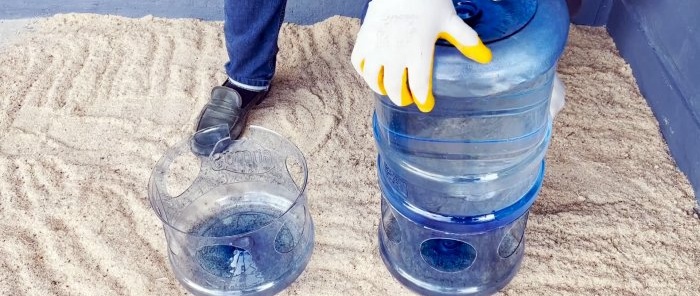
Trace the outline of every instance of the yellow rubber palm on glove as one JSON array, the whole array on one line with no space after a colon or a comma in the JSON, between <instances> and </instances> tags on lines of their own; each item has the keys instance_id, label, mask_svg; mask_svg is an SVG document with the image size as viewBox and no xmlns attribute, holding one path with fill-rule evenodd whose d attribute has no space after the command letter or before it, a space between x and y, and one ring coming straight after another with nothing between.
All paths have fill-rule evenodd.
<instances>
[{"instance_id":1,"label":"yellow rubber palm on glove","mask_svg":"<svg viewBox=\"0 0 700 296\"><path fill-rule=\"evenodd\" d=\"M451 43L465 56L479 63L487 63L491 61L491 52L482 42L475 31L458 16L451 0L373 0L369 5L363 24L359 31L351 59L353 65L373 91L388 96L397 106L405 106L415 103L422 112L430 112L434 106L434 98L432 92L432 77L435 42L439 39L443 39Z\"/></svg>"}]
</instances>

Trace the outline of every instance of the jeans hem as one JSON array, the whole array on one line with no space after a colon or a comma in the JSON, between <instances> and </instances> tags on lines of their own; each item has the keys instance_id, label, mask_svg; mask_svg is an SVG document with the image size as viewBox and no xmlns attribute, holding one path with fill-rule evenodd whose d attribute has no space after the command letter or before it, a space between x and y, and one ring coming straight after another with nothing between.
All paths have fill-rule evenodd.
<instances>
[{"instance_id":1,"label":"jeans hem","mask_svg":"<svg viewBox=\"0 0 700 296\"><path fill-rule=\"evenodd\" d=\"M234 81L240 84L249 86L257 88L262 87L269 87L270 83L270 80L250 79L245 78L237 76L233 76L229 75L229 79Z\"/></svg>"}]
</instances>

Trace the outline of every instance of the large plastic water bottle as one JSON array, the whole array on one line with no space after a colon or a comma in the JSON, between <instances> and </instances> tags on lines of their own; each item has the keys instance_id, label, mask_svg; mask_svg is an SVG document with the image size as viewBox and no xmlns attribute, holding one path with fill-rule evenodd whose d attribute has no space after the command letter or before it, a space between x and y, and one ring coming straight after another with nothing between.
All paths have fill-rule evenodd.
<instances>
[{"instance_id":1,"label":"large plastic water bottle","mask_svg":"<svg viewBox=\"0 0 700 296\"><path fill-rule=\"evenodd\" d=\"M523 255L524 233L528 211L538 194L544 174L544 159L551 135L552 117L550 113L551 96L556 77L556 66L566 44L569 26L567 6L565 0L455 0L455 7L462 18L475 29L493 53L493 61L486 65L478 64L464 57L457 49L446 43L436 45L433 84L436 105L431 113L422 113L415 107L397 107L386 97L377 95L373 125L376 143L379 151L378 168L379 183L382 190L382 221L379 233L381 254L387 266L394 276L410 288L422 294L453 295L491 294L506 285L517 271Z\"/></svg>"},{"instance_id":2,"label":"large plastic water bottle","mask_svg":"<svg viewBox=\"0 0 700 296\"><path fill-rule=\"evenodd\" d=\"M568 33L568 14L565 0L455 0L456 9L477 32L493 53L494 59L490 64L482 65L465 58L455 47L441 43L435 48L433 87L436 102L432 113L422 113L415 107L397 107L385 96L377 96L374 123L375 138L382 158L388 168L408 182L406 199L409 203L428 211L445 214L468 215L484 214L513 203L527 192L535 181L548 145L551 124L549 106L557 62L564 48Z\"/></svg>"}]
</instances>

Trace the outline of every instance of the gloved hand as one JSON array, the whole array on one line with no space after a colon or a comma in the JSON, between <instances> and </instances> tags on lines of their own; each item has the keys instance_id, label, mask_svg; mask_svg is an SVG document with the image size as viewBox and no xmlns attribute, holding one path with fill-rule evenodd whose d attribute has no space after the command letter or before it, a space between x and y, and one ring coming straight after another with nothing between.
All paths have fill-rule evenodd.
<instances>
[{"instance_id":1,"label":"gloved hand","mask_svg":"<svg viewBox=\"0 0 700 296\"><path fill-rule=\"evenodd\" d=\"M444 39L452 44L467 57L479 63L487 63L491 61L491 52L482 42L475 31L458 16L451 0L373 0L369 5L366 16L358 34L351 58L352 64L373 91L388 96L397 106L407 106L414 102L422 112L430 112L434 106L434 99L432 91L432 77L435 43L439 38Z\"/></svg>"}]
</instances>

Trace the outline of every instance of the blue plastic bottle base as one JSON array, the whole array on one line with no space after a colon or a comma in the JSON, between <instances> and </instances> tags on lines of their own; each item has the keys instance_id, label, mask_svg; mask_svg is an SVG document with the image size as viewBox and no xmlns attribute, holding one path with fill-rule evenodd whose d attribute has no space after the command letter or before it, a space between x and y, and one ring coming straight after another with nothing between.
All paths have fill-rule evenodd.
<instances>
[{"instance_id":1,"label":"blue plastic bottle base","mask_svg":"<svg viewBox=\"0 0 700 296\"><path fill-rule=\"evenodd\" d=\"M241 187L225 187L232 198L246 196L250 200L238 200L235 206L227 208L215 207L220 210L210 215L201 216L194 210L185 212L195 214L179 217L182 222L193 218L200 222L191 231L197 239L186 240L170 249L169 258L173 272L178 280L190 293L200 296L221 296L274 295L285 289L303 273L313 253L314 231L313 221L303 202L292 205L290 201L280 196L252 191L235 191ZM212 204L217 205L225 204L226 198L218 194L202 196L189 206L197 208ZM254 188L260 188L260 183L243 183ZM178 257L177 252L183 245L188 247ZM174 233L173 241L184 237ZM237 238L215 241L216 238ZM274 192L272 188L267 192Z\"/></svg>"},{"instance_id":2,"label":"blue plastic bottle base","mask_svg":"<svg viewBox=\"0 0 700 296\"><path fill-rule=\"evenodd\" d=\"M518 272L525 253L525 231L528 213L506 225L483 232L469 233L448 233L427 229L400 216L390 206L384 205L382 220L378 229L380 255L385 265L395 279L411 290L422 295L458 295L462 296L491 295L506 287Z\"/></svg>"},{"instance_id":3,"label":"blue plastic bottle base","mask_svg":"<svg viewBox=\"0 0 700 296\"><path fill-rule=\"evenodd\" d=\"M386 253L385 243L380 232L379 237L379 243L380 255L384 264L395 279L396 279L404 286L416 293L423 295L467 295L471 296L490 295L494 294L508 285L518 272L522 261L522 257L518 258L517 262L508 276L488 287L467 289L457 290L447 293L432 287L428 284L411 277L408 273L390 262ZM379 232L382 231L380 226ZM524 249L524 245L520 247Z\"/></svg>"},{"instance_id":4,"label":"blue plastic bottle base","mask_svg":"<svg viewBox=\"0 0 700 296\"><path fill-rule=\"evenodd\" d=\"M172 268L174 263L171 255L169 252L169 258L171 265L171 269L180 282L186 290L194 295L209 296L230 296L237 295L272 296L279 293L288 287L304 272L312 255L312 252L308 252L303 259L299 260L299 268L294 269L279 278L249 290L243 291L216 291L204 288L200 285L191 281L187 280L186 275L182 273L176 268ZM312 231L310 241L314 241L314 235Z\"/></svg>"},{"instance_id":5,"label":"blue plastic bottle base","mask_svg":"<svg viewBox=\"0 0 700 296\"><path fill-rule=\"evenodd\" d=\"M541 187L541 183L536 183L530 194L526 195L513 206L518 209L502 209L494 214L495 220L444 221L439 223L429 217L403 214L402 209L407 213L404 205L391 197L394 192L382 190L381 216L378 231L380 253L385 265L392 275L406 287L422 295L490 295L505 287L517 273L525 253L525 233L530 207Z\"/></svg>"}]
</instances>

